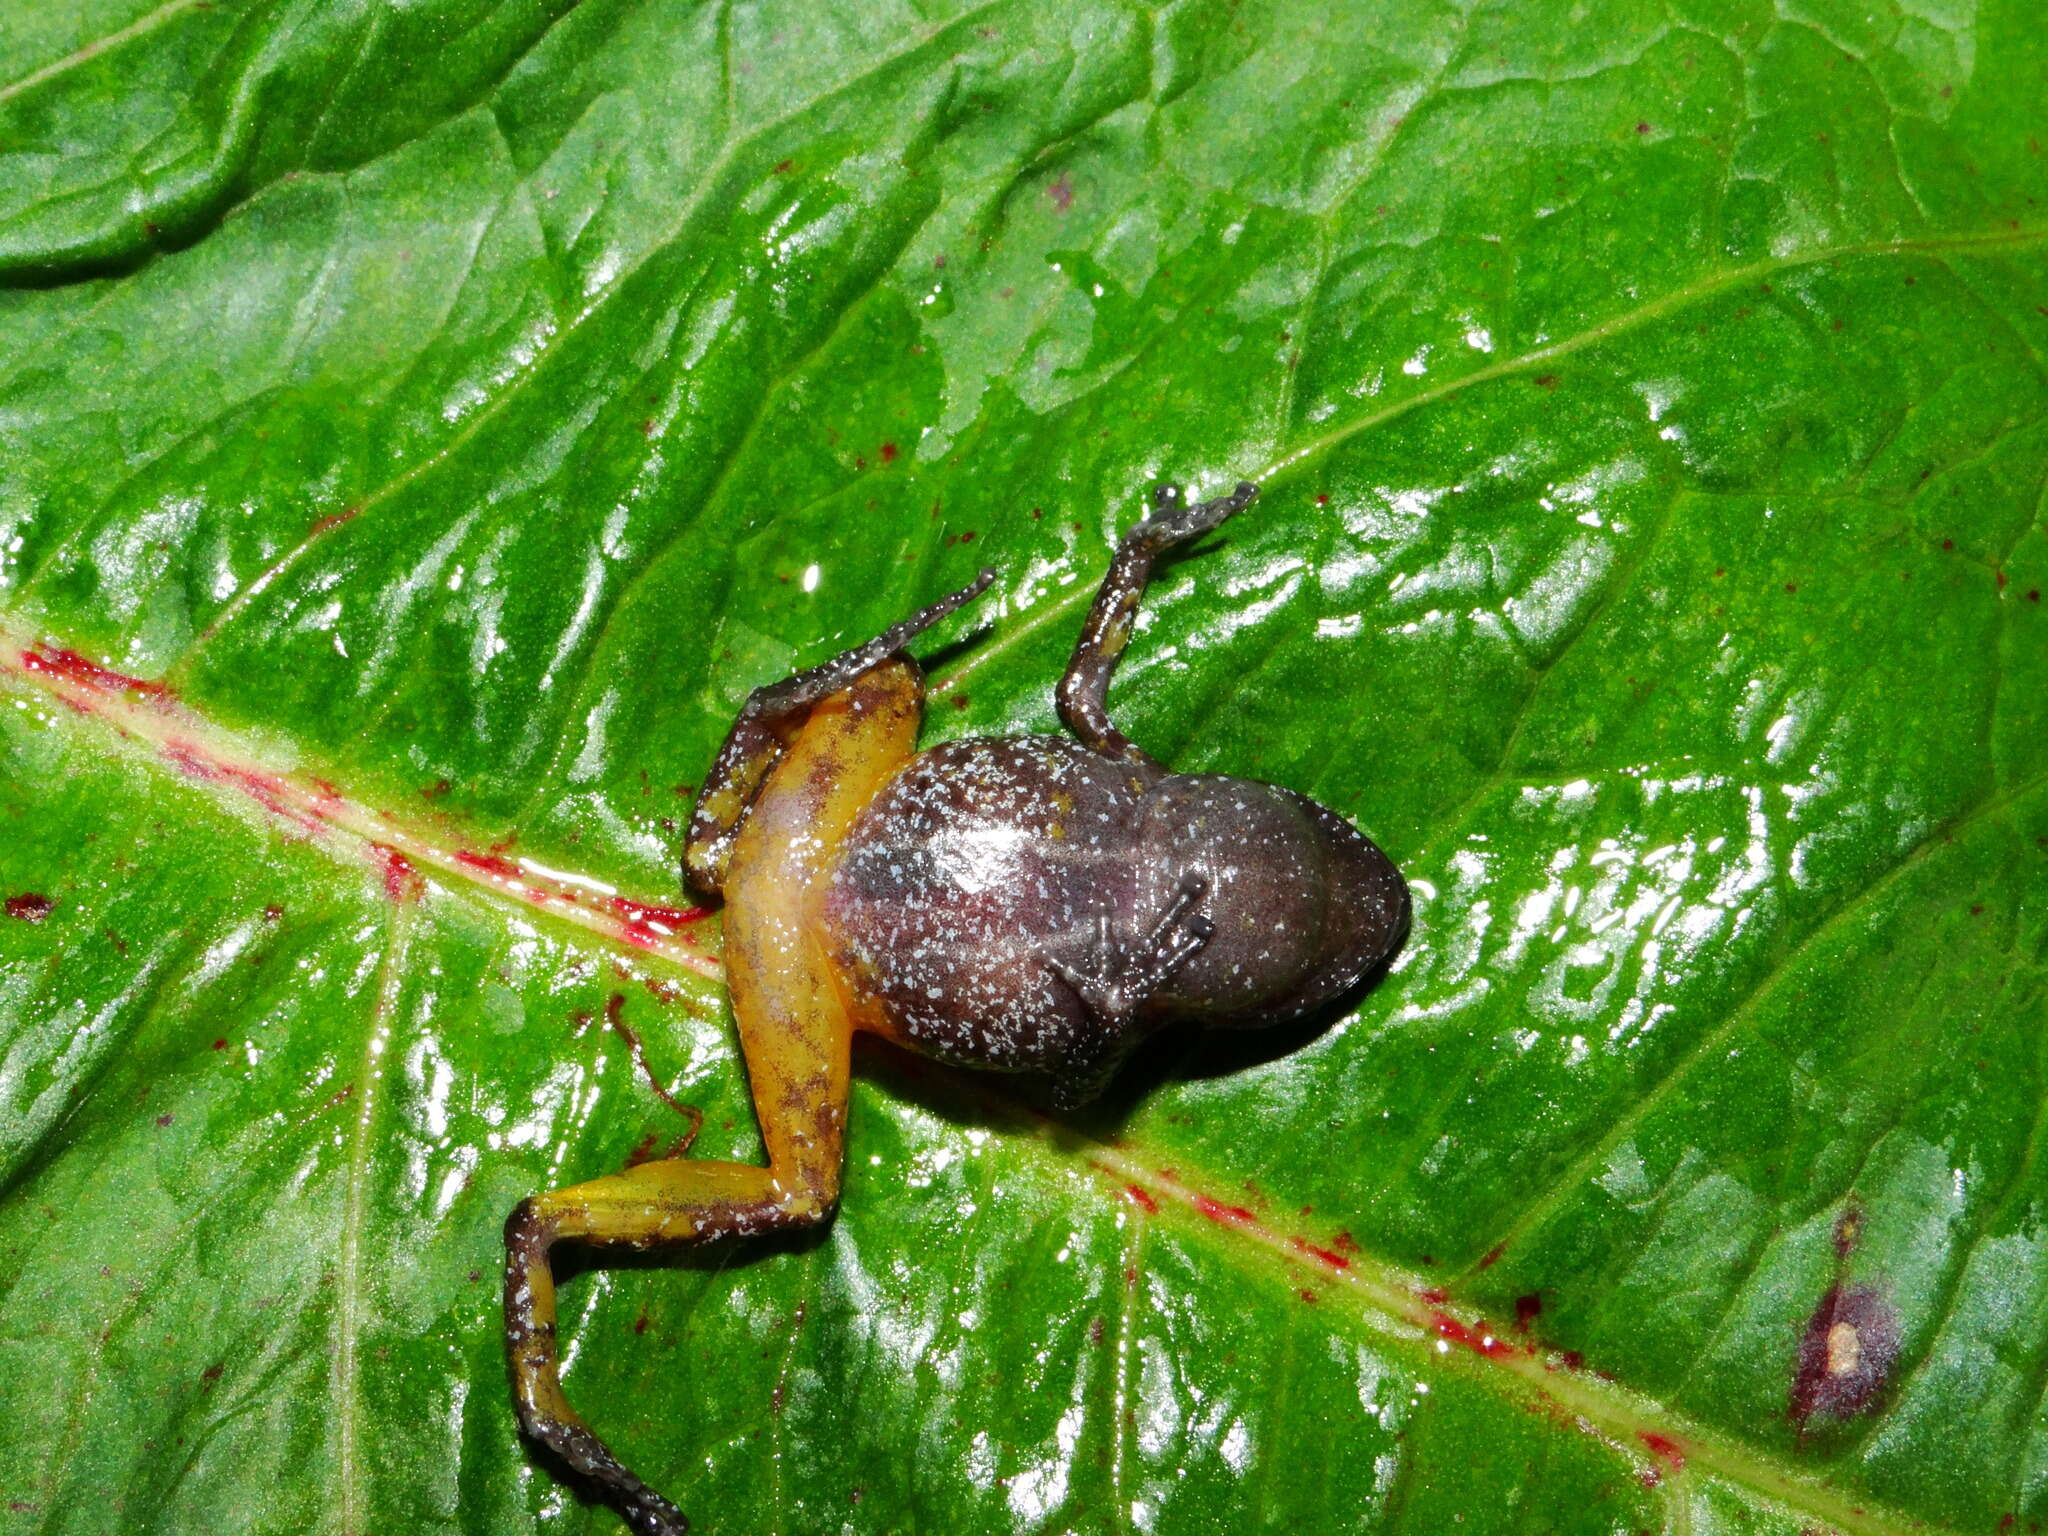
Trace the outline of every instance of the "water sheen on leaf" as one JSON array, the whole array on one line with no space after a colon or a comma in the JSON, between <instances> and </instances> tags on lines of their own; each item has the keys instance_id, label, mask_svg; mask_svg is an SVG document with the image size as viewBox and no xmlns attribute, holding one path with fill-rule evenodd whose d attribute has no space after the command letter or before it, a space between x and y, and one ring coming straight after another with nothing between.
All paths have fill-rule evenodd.
<instances>
[{"instance_id":1,"label":"water sheen on leaf","mask_svg":"<svg viewBox=\"0 0 2048 1536\"><path fill-rule=\"evenodd\" d=\"M582 1273L564 1290L566 1380L579 1407L706 1532L1987 1532L2048 1524L2048 206L2048 37L2030 0L1746 0L972 4L0 2L0 1425L0 1533L615 1530L515 1437L498 1338L499 1225L517 1198L661 1152L702 1112L697 1155L760 1155L704 918L674 889L680 820L737 701L994 565L997 588L938 635L928 737L1051 727L1051 686L1112 542L1155 479L1265 485L1254 508L1161 572L1111 703L1129 734L1175 767L1258 775L1317 796L1375 836L1415 881L1417 930L1391 976L1346 1015L1272 1039L1164 1041L1088 1116L1053 1124L1007 1086L862 1053L843 1212L817 1239Z\"/></svg>"}]
</instances>

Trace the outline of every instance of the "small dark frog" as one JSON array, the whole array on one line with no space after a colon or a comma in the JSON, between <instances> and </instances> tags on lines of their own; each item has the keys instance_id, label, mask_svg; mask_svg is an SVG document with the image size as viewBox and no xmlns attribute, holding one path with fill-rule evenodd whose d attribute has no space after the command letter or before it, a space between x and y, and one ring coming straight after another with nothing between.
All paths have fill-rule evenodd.
<instances>
[{"instance_id":1,"label":"small dark frog","mask_svg":"<svg viewBox=\"0 0 2048 1536\"><path fill-rule=\"evenodd\" d=\"M519 1414L526 1431L598 1485L636 1531L671 1536L688 1528L675 1507L636 1478L571 1410L558 1383L550 1248L557 1240L639 1249L805 1226L828 1218L840 1189L851 1036L862 1029L955 1064L1048 1074L1063 1108L1093 1098L1137 1042L1173 1020L1242 1027L1284 1021L1337 997L1391 957L1408 929L1411 902L1402 876L1375 845L1331 811L1287 789L1225 776L1172 774L1133 745L1106 717L1105 694L1156 557L1240 512L1257 490L1244 482L1229 496L1190 506L1169 486L1120 544L1057 693L1059 714L1075 737L974 738L915 752L923 700L922 674L901 650L916 635L984 590L992 572L838 658L752 693L728 735L695 805L683 859L690 883L725 900L725 964L768 1167L687 1158L662 1161L522 1202L508 1222L507 1331Z\"/></svg>"}]
</instances>

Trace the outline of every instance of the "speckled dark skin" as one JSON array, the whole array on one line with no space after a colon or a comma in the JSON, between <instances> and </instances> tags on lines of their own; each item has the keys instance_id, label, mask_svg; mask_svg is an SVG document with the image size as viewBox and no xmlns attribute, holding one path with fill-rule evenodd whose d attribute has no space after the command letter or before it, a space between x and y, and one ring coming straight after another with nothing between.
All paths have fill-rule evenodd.
<instances>
[{"instance_id":1,"label":"speckled dark skin","mask_svg":"<svg viewBox=\"0 0 2048 1536\"><path fill-rule=\"evenodd\" d=\"M1124 543L1094 607L1059 697L1062 717L1077 737L968 738L917 754L864 809L845 838L824 912L848 986L876 1002L892 1036L917 1050L964 1066L1052 1074L1056 1103L1069 1108L1093 1098L1137 1041L1172 1020L1241 1027L1288 1020L1344 992L1394 951L1409 923L1408 889L1387 856L1341 818L1289 789L1220 775L1172 775L1108 725L1101 698L1155 555L1243 508L1253 486L1218 501L1185 507L1170 487Z\"/></svg>"},{"instance_id":2,"label":"speckled dark skin","mask_svg":"<svg viewBox=\"0 0 2048 1536\"><path fill-rule=\"evenodd\" d=\"M1057 693L1065 735L966 739L915 752L923 681L901 648L988 586L991 572L859 648L751 694L704 782L685 844L685 874L703 893L725 896L725 964L768 1165L670 1158L522 1201L507 1223L506 1320L513 1385L522 1427L605 1493L643 1536L678 1536L688 1524L676 1507L629 1471L570 1407L559 1383L551 1247L559 1241L636 1249L785 1230L828 1219L839 1195L852 1033L866 1029L943 1060L985 1069L1048 1073L1062 1107L1093 1098L1138 1041L1173 1020L1234 1027L1282 1022L1336 997L1393 955L1410 923L1408 888L1385 854L1338 816L1289 789L1218 775L1174 775L1133 746L1108 720L1103 699L1156 556L1242 510L1256 492L1247 482L1229 496L1190 506L1168 487L1120 544Z\"/></svg>"}]
</instances>

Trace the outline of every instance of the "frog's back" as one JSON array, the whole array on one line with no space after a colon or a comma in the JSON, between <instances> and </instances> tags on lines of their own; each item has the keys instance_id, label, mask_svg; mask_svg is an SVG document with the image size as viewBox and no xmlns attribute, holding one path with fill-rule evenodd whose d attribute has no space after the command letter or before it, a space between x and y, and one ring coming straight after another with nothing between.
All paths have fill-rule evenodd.
<instances>
[{"instance_id":1,"label":"frog's back","mask_svg":"<svg viewBox=\"0 0 2048 1536\"><path fill-rule=\"evenodd\" d=\"M939 745L913 758L867 805L850 828L824 897L826 929L868 1025L931 1055L983 1067L1024 1071L1055 1065L1090 1027L1083 1008L1046 962L1084 945L1097 915L1127 911L1134 884L1133 843L1145 794L1160 775L1154 768L1108 760L1061 736L967 738Z\"/></svg>"}]
</instances>

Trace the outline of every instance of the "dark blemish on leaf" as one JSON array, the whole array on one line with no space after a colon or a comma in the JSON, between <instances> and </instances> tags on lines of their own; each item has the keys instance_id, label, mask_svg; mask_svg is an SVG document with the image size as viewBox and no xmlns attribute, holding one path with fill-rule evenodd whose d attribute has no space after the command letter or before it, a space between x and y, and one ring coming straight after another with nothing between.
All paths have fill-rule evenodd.
<instances>
[{"instance_id":1,"label":"dark blemish on leaf","mask_svg":"<svg viewBox=\"0 0 2048 1536\"><path fill-rule=\"evenodd\" d=\"M1639 135L1646 134L1650 131L1650 125L1645 121L1639 121L1635 126L1635 130Z\"/></svg>"},{"instance_id":2,"label":"dark blemish on leaf","mask_svg":"<svg viewBox=\"0 0 2048 1536\"><path fill-rule=\"evenodd\" d=\"M1533 382L1536 386L1548 390L1554 389L1560 380L1556 374L1546 374L1535 378Z\"/></svg>"},{"instance_id":3,"label":"dark blemish on leaf","mask_svg":"<svg viewBox=\"0 0 2048 1536\"><path fill-rule=\"evenodd\" d=\"M218 1363L204 1369L201 1374L202 1381L210 1384L220 1379L224 1372L224 1365Z\"/></svg>"},{"instance_id":4,"label":"dark blemish on leaf","mask_svg":"<svg viewBox=\"0 0 2048 1536\"><path fill-rule=\"evenodd\" d=\"M1327 505L1330 499L1327 494L1319 494L1316 499L1316 505L1321 506Z\"/></svg>"},{"instance_id":5,"label":"dark blemish on leaf","mask_svg":"<svg viewBox=\"0 0 2048 1536\"><path fill-rule=\"evenodd\" d=\"M451 788L450 781L442 777L420 791L422 797L430 800L437 799L447 794Z\"/></svg>"},{"instance_id":6,"label":"dark blemish on leaf","mask_svg":"<svg viewBox=\"0 0 2048 1536\"><path fill-rule=\"evenodd\" d=\"M2039 604L2041 601L2041 593L2039 588L2030 589L2026 594L2026 598L2030 603Z\"/></svg>"},{"instance_id":7,"label":"dark blemish on leaf","mask_svg":"<svg viewBox=\"0 0 2048 1536\"><path fill-rule=\"evenodd\" d=\"M899 451L896 444L892 441L886 441L880 445L880 457L883 464L889 464L894 462L898 456Z\"/></svg>"},{"instance_id":8,"label":"dark blemish on leaf","mask_svg":"<svg viewBox=\"0 0 2048 1536\"><path fill-rule=\"evenodd\" d=\"M1356 1254L1359 1250L1359 1245L1347 1230L1340 1230L1332 1240L1332 1246L1339 1252L1350 1254Z\"/></svg>"},{"instance_id":9,"label":"dark blemish on leaf","mask_svg":"<svg viewBox=\"0 0 2048 1536\"><path fill-rule=\"evenodd\" d=\"M480 1269L473 1269L468 1272L467 1279L470 1284L478 1283L482 1277Z\"/></svg>"},{"instance_id":10,"label":"dark blemish on leaf","mask_svg":"<svg viewBox=\"0 0 2048 1536\"><path fill-rule=\"evenodd\" d=\"M1312 1244L1300 1236L1295 1236L1290 1239L1292 1245L1299 1251L1320 1263L1334 1270L1349 1269L1351 1260L1341 1254Z\"/></svg>"},{"instance_id":11,"label":"dark blemish on leaf","mask_svg":"<svg viewBox=\"0 0 2048 1536\"><path fill-rule=\"evenodd\" d=\"M1532 1292L1518 1296L1514 1303L1516 1323L1519 1330L1527 1332L1543 1308L1540 1293Z\"/></svg>"},{"instance_id":12,"label":"dark blemish on leaf","mask_svg":"<svg viewBox=\"0 0 2048 1536\"><path fill-rule=\"evenodd\" d=\"M1863 1220L1863 1210L1858 1199L1851 1194L1835 1224L1832 1236L1834 1251L1838 1260L1848 1258L1855 1250L1860 1240Z\"/></svg>"},{"instance_id":13,"label":"dark blemish on leaf","mask_svg":"<svg viewBox=\"0 0 2048 1536\"><path fill-rule=\"evenodd\" d=\"M53 902L44 895L34 892L27 892L6 898L5 906L8 917L36 924L44 921L53 909Z\"/></svg>"},{"instance_id":14,"label":"dark blemish on leaf","mask_svg":"<svg viewBox=\"0 0 2048 1536\"><path fill-rule=\"evenodd\" d=\"M325 515L315 520L310 526L308 536L315 537L337 527L343 526L353 520L361 511L361 507L352 507L338 513Z\"/></svg>"},{"instance_id":15,"label":"dark blemish on leaf","mask_svg":"<svg viewBox=\"0 0 2048 1536\"><path fill-rule=\"evenodd\" d=\"M1307 1289L1302 1289L1298 1293L1302 1301L1307 1304L1314 1305L1318 1300L1316 1293Z\"/></svg>"},{"instance_id":16,"label":"dark blemish on leaf","mask_svg":"<svg viewBox=\"0 0 2048 1536\"><path fill-rule=\"evenodd\" d=\"M212 1042L212 1049L218 1051L227 1049L228 1041L223 1037L217 1038Z\"/></svg>"},{"instance_id":17,"label":"dark blemish on leaf","mask_svg":"<svg viewBox=\"0 0 2048 1536\"><path fill-rule=\"evenodd\" d=\"M1479 1262L1478 1269L1482 1271L1492 1267L1505 1254L1507 1246L1505 1242L1496 1245L1483 1256Z\"/></svg>"},{"instance_id":18,"label":"dark blemish on leaf","mask_svg":"<svg viewBox=\"0 0 2048 1536\"><path fill-rule=\"evenodd\" d=\"M173 1122L173 1115L169 1113L165 1113L156 1118L155 1125L159 1128L164 1128L170 1126Z\"/></svg>"},{"instance_id":19,"label":"dark blemish on leaf","mask_svg":"<svg viewBox=\"0 0 2048 1536\"><path fill-rule=\"evenodd\" d=\"M1913 286L1917 284L1917 278L1911 275L1907 275L1904 279L1905 285L1909 286Z\"/></svg>"},{"instance_id":20,"label":"dark blemish on leaf","mask_svg":"<svg viewBox=\"0 0 2048 1536\"><path fill-rule=\"evenodd\" d=\"M1069 175L1064 171L1046 188L1046 194L1058 212L1063 214L1070 209L1073 199L1073 188Z\"/></svg>"},{"instance_id":21,"label":"dark blemish on leaf","mask_svg":"<svg viewBox=\"0 0 2048 1536\"><path fill-rule=\"evenodd\" d=\"M1044 514L1042 507L1032 507L1031 514L1034 520L1039 520L1043 518Z\"/></svg>"},{"instance_id":22,"label":"dark blemish on leaf","mask_svg":"<svg viewBox=\"0 0 2048 1536\"><path fill-rule=\"evenodd\" d=\"M772 173L780 175L789 173L793 166L793 159L784 159L772 168Z\"/></svg>"},{"instance_id":23,"label":"dark blemish on leaf","mask_svg":"<svg viewBox=\"0 0 2048 1536\"><path fill-rule=\"evenodd\" d=\"M1798 589L1796 584L1792 582L1786 582L1783 589L1788 593L1796 593Z\"/></svg>"},{"instance_id":24,"label":"dark blemish on leaf","mask_svg":"<svg viewBox=\"0 0 2048 1536\"><path fill-rule=\"evenodd\" d=\"M969 706L970 696L965 693L957 693L951 696L951 703L955 709L964 710Z\"/></svg>"},{"instance_id":25,"label":"dark blemish on leaf","mask_svg":"<svg viewBox=\"0 0 2048 1536\"><path fill-rule=\"evenodd\" d=\"M1954 92L1954 88L1952 84L1946 84L1940 88L1939 96L1944 99L1952 98Z\"/></svg>"},{"instance_id":26,"label":"dark blemish on leaf","mask_svg":"<svg viewBox=\"0 0 2048 1536\"><path fill-rule=\"evenodd\" d=\"M1995 578L1996 588L2002 591L2008 585L2008 576L2004 571L2000 570L1995 573Z\"/></svg>"},{"instance_id":27,"label":"dark blemish on leaf","mask_svg":"<svg viewBox=\"0 0 2048 1536\"><path fill-rule=\"evenodd\" d=\"M1981 904L1973 904L1970 908L1970 915L1973 917L1979 917L1985 912L1985 907Z\"/></svg>"},{"instance_id":28,"label":"dark blemish on leaf","mask_svg":"<svg viewBox=\"0 0 2048 1536\"><path fill-rule=\"evenodd\" d=\"M1953 551L1955 547L1954 542L1952 538L1944 538L1942 541L1942 548L1946 551ZM1923 471L1923 480L1928 472Z\"/></svg>"},{"instance_id":29,"label":"dark blemish on leaf","mask_svg":"<svg viewBox=\"0 0 2048 1536\"><path fill-rule=\"evenodd\" d=\"M1428 1305L1435 1307L1445 1305L1448 1301L1448 1292L1440 1287L1426 1287L1417 1292L1418 1298Z\"/></svg>"},{"instance_id":30,"label":"dark blemish on leaf","mask_svg":"<svg viewBox=\"0 0 2048 1536\"><path fill-rule=\"evenodd\" d=\"M1885 1385L1899 1349L1897 1310L1869 1285L1836 1285L1828 1290L1810 1318L1801 1339L1789 1406L1791 1417L1802 1426L1815 1416L1830 1420L1846 1420L1869 1407Z\"/></svg>"}]
</instances>

